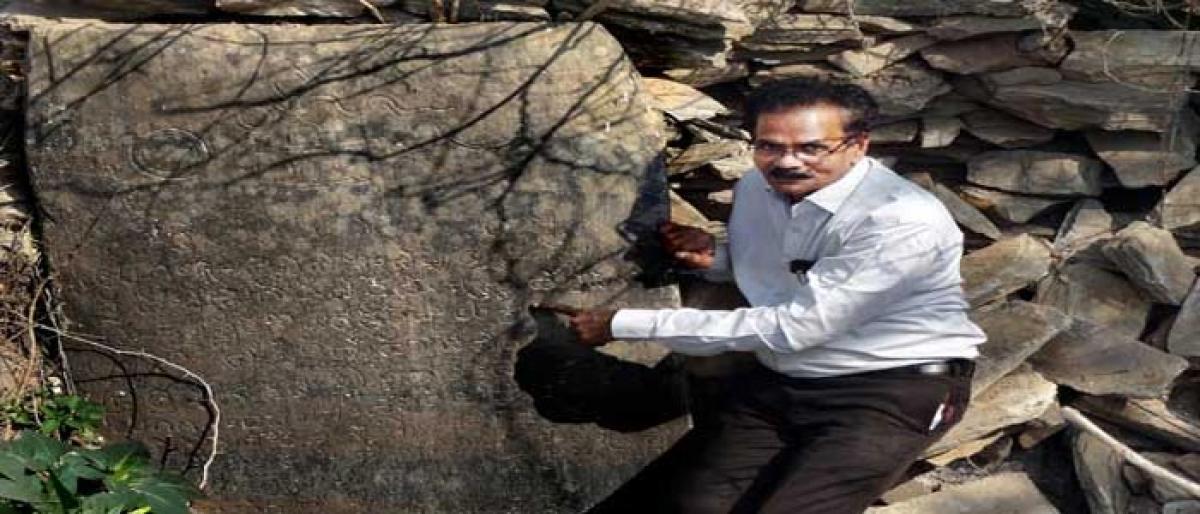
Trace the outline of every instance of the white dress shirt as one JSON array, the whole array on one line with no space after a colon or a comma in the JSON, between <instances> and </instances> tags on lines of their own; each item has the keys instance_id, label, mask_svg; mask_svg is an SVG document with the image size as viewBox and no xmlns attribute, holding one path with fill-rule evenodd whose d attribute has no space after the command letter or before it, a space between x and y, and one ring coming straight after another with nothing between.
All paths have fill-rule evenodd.
<instances>
[{"instance_id":1,"label":"white dress shirt","mask_svg":"<svg viewBox=\"0 0 1200 514\"><path fill-rule=\"evenodd\" d=\"M759 171L748 172L736 186L733 212L728 226L729 244L718 246L715 265L706 275L713 279L730 272L751 306L729 311L688 309L621 309L610 325L616 339L656 339L672 350L686 355L709 355L730 351L752 351L764 366L794 377L816 377L840 375L957 358L974 358L985 336L968 318L959 269L963 237L949 213L934 196L870 158L863 158L840 179L795 203L771 189ZM796 260L813 262L807 272L792 273L790 264Z\"/></svg>"}]
</instances>

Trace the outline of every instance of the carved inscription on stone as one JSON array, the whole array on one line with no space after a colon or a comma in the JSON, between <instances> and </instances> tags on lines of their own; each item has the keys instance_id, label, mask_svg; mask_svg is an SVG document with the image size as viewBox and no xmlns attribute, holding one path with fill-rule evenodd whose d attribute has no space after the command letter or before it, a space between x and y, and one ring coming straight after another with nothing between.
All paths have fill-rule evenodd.
<instances>
[{"instance_id":1,"label":"carved inscription on stone","mask_svg":"<svg viewBox=\"0 0 1200 514\"><path fill-rule=\"evenodd\" d=\"M222 413L221 444L206 512L579 512L604 495L671 440L672 428L625 436L586 426L557 426L538 418L511 378L514 354L532 335L526 307L548 301L580 305L670 305L674 290L644 288L632 278L646 272L632 254L634 237L665 217L664 182L652 172L663 129L642 101L635 72L617 45L598 25L493 24L445 26L178 26L66 25L37 28L31 42L27 147L35 188L45 216L45 244L72 330L120 347L146 350L191 368L211 381ZM73 361L80 384L110 404L109 432L148 441L192 476L209 447L211 416L200 388L171 370L75 347ZM615 350L652 362L655 347L634 344Z\"/></svg>"}]
</instances>

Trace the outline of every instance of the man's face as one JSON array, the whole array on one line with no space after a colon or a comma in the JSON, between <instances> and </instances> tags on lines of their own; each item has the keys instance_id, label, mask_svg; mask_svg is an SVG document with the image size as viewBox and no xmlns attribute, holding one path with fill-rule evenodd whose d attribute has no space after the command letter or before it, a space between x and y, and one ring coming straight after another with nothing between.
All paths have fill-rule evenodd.
<instances>
[{"instance_id":1,"label":"man's face","mask_svg":"<svg viewBox=\"0 0 1200 514\"><path fill-rule=\"evenodd\" d=\"M795 201L799 201L809 194L834 182L846 174L853 165L864 156L869 142L866 135L849 135L844 133L843 126L847 112L838 106L820 104L760 113L755 125L753 161L773 189Z\"/></svg>"}]
</instances>

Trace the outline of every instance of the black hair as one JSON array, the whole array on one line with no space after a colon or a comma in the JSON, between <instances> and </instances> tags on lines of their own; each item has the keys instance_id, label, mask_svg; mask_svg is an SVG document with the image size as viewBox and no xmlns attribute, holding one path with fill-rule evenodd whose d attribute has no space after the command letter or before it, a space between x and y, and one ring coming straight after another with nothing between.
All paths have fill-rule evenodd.
<instances>
[{"instance_id":1,"label":"black hair","mask_svg":"<svg viewBox=\"0 0 1200 514\"><path fill-rule=\"evenodd\" d=\"M776 112L797 107L806 107L824 104L843 108L848 114L843 127L844 132L848 135L867 134L878 117L878 105L870 95L861 87L851 84L830 82L814 78L802 77L770 82L754 90L748 95L745 106L745 128L753 134L760 114Z\"/></svg>"}]
</instances>

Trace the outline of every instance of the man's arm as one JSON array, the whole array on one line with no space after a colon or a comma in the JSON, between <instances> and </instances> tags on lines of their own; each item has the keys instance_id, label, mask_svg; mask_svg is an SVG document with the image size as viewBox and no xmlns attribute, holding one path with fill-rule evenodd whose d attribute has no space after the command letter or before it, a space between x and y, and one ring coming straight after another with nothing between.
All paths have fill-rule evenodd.
<instances>
[{"instance_id":1,"label":"man's arm","mask_svg":"<svg viewBox=\"0 0 1200 514\"><path fill-rule=\"evenodd\" d=\"M763 348L782 353L795 352L827 342L883 313L894 300L912 292L912 285L918 279L937 273L958 272L946 269L957 260L945 254L959 250L958 246L944 243L931 226L921 223L903 223L858 232L837 254L820 259L806 274L807 282L788 303L723 311L711 311L692 309L664 309L656 310L624 309L616 313L611 324L612 336L618 339L656 339L677 352L693 355L708 355L729 351L749 351Z\"/></svg>"}]
</instances>

